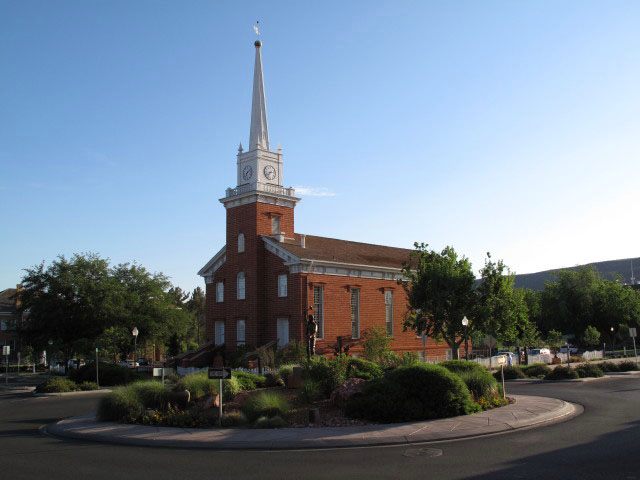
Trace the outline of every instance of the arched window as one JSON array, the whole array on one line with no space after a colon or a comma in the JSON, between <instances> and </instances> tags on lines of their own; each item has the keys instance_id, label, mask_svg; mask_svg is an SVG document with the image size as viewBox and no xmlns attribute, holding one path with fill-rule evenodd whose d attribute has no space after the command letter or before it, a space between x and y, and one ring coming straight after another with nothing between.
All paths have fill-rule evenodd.
<instances>
[{"instance_id":1,"label":"arched window","mask_svg":"<svg viewBox=\"0 0 640 480\"><path fill-rule=\"evenodd\" d=\"M241 253L245 251L245 238L243 233L240 233L238 236L238 253Z\"/></svg>"},{"instance_id":2,"label":"arched window","mask_svg":"<svg viewBox=\"0 0 640 480\"><path fill-rule=\"evenodd\" d=\"M244 272L239 272L237 276L237 299L245 299L245 276Z\"/></svg>"}]
</instances>

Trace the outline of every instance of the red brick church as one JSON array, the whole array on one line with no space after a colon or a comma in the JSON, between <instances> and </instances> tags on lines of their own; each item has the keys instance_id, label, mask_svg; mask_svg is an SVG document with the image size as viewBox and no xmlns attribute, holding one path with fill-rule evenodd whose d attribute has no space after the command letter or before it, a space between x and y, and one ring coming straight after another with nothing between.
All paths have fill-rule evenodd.
<instances>
[{"instance_id":1,"label":"red brick church","mask_svg":"<svg viewBox=\"0 0 640 480\"><path fill-rule=\"evenodd\" d=\"M231 351L243 343L257 347L274 341L279 348L293 340L305 341L306 318L311 306L318 323L317 353L331 354L339 336L353 343L350 353L358 355L362 350L357 342L366 330L375 326L384 328L393 339L391 348L397 352L412 351L423 359L425 350L423 339L411 331L403 332L402 324L406 309L406 295L397 281L402 278L401 268L412 250L347 241L310 235L295 232L294 212L300 198L296 197L294 189L283 187L283 157L280 148L275 152L270 149L261 56L261 41L256 41L254 78L249 149L245 152L240 145L237 157L237 186L226 190L224 198L220 199L226 210L226 243L199 272L206 282L206 312L207 338ZM446 344L428 339L427 356L443 358L449 353Z\"/></svg>"}]
</instances>

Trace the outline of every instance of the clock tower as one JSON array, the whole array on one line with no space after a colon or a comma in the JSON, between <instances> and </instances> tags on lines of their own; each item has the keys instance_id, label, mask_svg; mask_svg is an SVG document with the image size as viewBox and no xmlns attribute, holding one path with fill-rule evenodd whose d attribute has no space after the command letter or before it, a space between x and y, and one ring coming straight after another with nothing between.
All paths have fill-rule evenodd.
<instances>
[{"instance_id":1,"label":"clock tower","mask_svg":"<svg viewBox=\"0 0 640 480\"><path fill-rule=\"evenodd\" d=\"M262 42L258 40L254 42L255 50L255 58L250 133L249 144L246 152L240 144L237 156L237 187L227 188L225 197L219 200L227 210L227 246L236 244L238 234L243 234L248 244L253 243L260 234L274 236L281 241L286 237L294 238L293 221L293 209L300 199L296 197L294 189L283 187L283 156L280 146L275 153L270 148L261 52Z\"/></svg>"}]
</instances>

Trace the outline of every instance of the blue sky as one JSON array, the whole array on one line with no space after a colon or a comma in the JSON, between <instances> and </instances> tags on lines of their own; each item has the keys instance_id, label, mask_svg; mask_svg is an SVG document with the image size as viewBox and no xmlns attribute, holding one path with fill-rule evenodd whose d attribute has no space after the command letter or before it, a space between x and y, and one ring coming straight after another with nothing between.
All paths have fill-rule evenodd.
<instances>
[{"instance_id":1,"label":"blue sky","mask_svg":"<svg viewBox=\"0 0 640 480\"><path fill-rule=\"evenodd\" d=\"M135 260L189 291L204 282L195 274L225 242L225 210L218 200L234 182L237 143L248 144L255 21L260 23L271 145L281 144L284 152L284 183L306 193L296 209L297 232L409 248L417 240L438 249L450 244L471 259L477 272L488 250L518 273L640 255L638 210L640 167L640 3L636 1L356 1L288 2L156 1L46 1L0 0L0 199L3 215L0 243L0 289L15 286L25 268L60 255L94 251L116 263Z\"/></svg>"}]
</instances>

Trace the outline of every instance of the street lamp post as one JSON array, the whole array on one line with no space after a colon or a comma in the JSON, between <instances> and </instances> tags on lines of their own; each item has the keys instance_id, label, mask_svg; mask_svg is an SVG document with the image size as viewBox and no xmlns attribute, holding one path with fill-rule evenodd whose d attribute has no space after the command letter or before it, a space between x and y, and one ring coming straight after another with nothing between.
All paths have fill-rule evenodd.
<instances>
[{"instance_id":1,"label":"street lamp post","mask_svg":"<svg viewBox=\"0 0 640 480\"><path fill-rule=\"evenodd\" d=\"M614 327L611 327L611 331L612 343L612 357L615 356L615 344L614 331Z\"/></svg>"},{"instance_id":2,"label":"street lamp post","mask_svg":"<svg viewBox=\"0 0 640 480\"><path fill-rule=\"evenodd\" d=\"M462 320L462 325L464 326L464 330L465 350L465 358L468 362L469 359L468 354L468 340L467 329L469 322L469 321L465 315Z\"/></svg>"},{"instance_id":3,"label":"street lamp post","mask_svg":"<svg viewBox=\"0 0 640 480\"><path fill-rule=\"evenodd\" d=\"M137 339L139 332L137 328L138 327L134 327L132 331L132 335L134 336L134 340L133 365L135 367L136 358L137 346Z\"/></svg>"}]
</instances>

